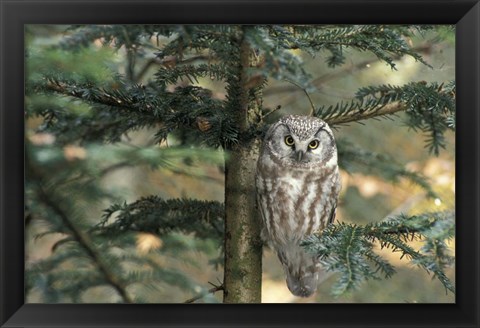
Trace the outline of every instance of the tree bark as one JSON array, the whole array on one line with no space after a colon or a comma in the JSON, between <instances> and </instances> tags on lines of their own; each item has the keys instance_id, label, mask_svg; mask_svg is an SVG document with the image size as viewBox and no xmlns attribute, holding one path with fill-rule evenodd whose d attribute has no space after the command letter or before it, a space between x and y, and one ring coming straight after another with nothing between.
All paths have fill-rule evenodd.
<instances>
[{"instance_id":1,"label":"tree bark","mask_svg":"<svg viewBox=\"0 0 480 328\"><path fill-rule=\"evenodd\" d=\"M256 203L254 176L259 150L259 141L255 139L248 142L240 142L232 146L227 155L225 166L226 171L225 194L225 250L224 303L261 303L262 252L262 245L260 237L260 226ZM235 118L240 133L245 132L250 126L252 117L251 113L258 112L259 108L259 92L252 97L252 90L247 86L248 80L247 69L255 64L255 57L251 55L251 51L245 38L245 31L250 27L243 27L238 41L239 59L237 83L238 89L230 90L229 97L234 97L231 113Z\"/></svg>"}]
</instances>

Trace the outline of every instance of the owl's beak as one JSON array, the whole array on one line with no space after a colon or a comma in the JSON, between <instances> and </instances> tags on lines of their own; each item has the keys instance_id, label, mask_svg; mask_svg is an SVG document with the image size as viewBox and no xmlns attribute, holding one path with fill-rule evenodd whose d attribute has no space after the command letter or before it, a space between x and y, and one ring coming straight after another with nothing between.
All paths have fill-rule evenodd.
<instances>
[{"instance_id":1,"label":"owl's beak","mask_svg":"<svg viewBox=\"0 0 480 328\"><path fill-rule=\"evenodd\" d=\"M302 161L302 158L303 160L305 154L304 151L300 150L299 149L296 153L296 158L298 162Z\"/></svg>"}]
</instances>

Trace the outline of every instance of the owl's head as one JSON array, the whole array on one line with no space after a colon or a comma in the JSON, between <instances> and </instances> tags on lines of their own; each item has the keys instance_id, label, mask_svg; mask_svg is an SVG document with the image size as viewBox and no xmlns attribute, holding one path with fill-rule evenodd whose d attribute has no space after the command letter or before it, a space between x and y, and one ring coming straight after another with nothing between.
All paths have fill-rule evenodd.
<instances>
[{"instance_id":1,"label":"owl's head","mask_svg":"<svg viewBox=\"0 0 480 328\"><path fill-rule=\"evenodd\" d=\"M332 132L327 123L318 118L307 116L290 115L282 118L271 126L266 133L264 141L264 151L270 152L273 157L285 164L300 167L309 167L314 165L320 165L332 167L337 165L337 153L335 140Z\"/></svg>"}]
</instances>

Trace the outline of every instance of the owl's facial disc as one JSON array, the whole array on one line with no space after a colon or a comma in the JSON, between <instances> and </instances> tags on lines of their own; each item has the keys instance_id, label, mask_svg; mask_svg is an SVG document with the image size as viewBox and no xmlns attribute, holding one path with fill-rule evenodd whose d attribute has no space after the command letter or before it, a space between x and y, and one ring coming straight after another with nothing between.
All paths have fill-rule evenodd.
<instances>
[{"instance_id":1,"label":"owl's facial disc","mask_svg":"<svg viewBox=\"0 0 480 328\"><path fill-rule=\"evenodd\" d=\"M325 162L326 164L335 154L335 144L331 133L328 126L323 122L314 126L304 125L307 127L295 125L287 119L276 123L268 132L266 138L266 145L275 155L279 159L290 165L296 165L300 164L302 166Z\"/></svg>"},{"instance_id":2,"label":"owl's facial disc","mask_svg":"<svg viewBox=\"0 0 480 328\"><path fill-rule=\"evenodd\" d=\"M284 142L283 147L284 147L286 155L293 161L300 163L307 163L311 161L313 156L314 156L318 153L320 144L319 140L315 139L311 140L301 140L295 135L288 134L283 138Z\"/></svg>"}]
</instances>

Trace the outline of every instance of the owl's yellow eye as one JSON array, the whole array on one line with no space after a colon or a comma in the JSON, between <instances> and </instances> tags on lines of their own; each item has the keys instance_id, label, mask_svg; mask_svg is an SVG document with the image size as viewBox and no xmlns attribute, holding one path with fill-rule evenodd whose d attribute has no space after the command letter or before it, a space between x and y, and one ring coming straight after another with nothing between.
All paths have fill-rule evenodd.
<instances>
[{"instance_id":1,"label":"owl's yellow eye","mask_svg":"<svg viewBox=\"0 0 480 328\"><path fill-rule=\"evenodd\" d=\"M294 140L292 136L290 135L289 135L285 137L285 141L284 139L286 145L288 146L292 146L294 144Z\"/></svg>"},{"instance_id":2,"label":"owl's yellow eye","mask_svg":"<svg viewBox=\"0 0 480 328\"><path fill-rule=\"evenodd\" d=\"M308 146L310 149L314 149L318 148L319 144L319 141L318 140L314 140L310 142Z\"/></svg>"}]
</instances>

